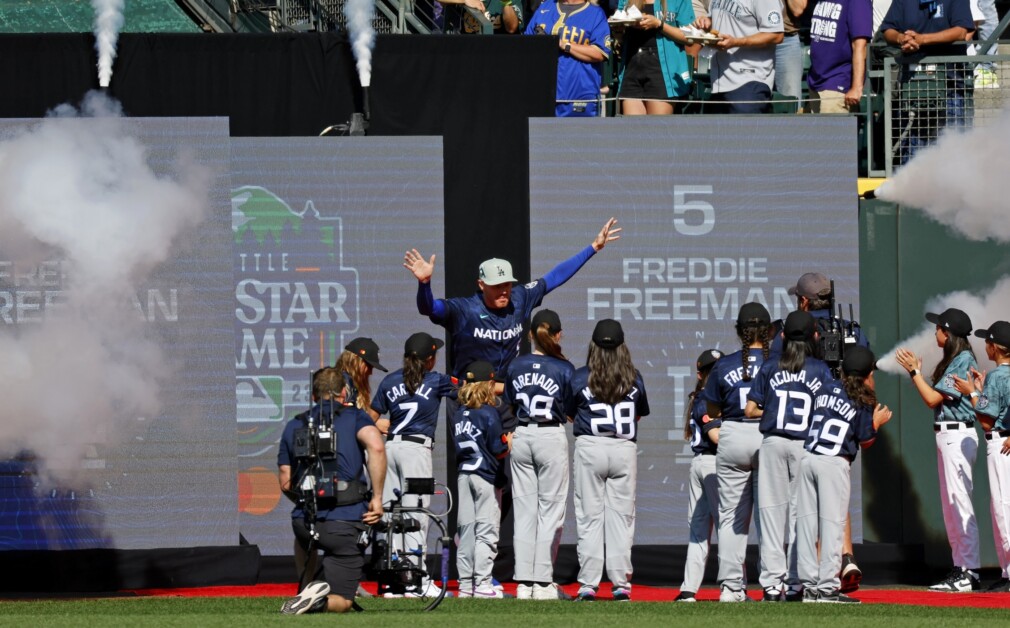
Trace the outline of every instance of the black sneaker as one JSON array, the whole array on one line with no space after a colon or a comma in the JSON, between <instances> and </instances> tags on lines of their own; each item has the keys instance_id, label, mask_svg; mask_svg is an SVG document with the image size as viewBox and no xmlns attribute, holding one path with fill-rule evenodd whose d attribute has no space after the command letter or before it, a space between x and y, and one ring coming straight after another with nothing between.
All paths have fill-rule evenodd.
<instances>
[{"instance_id":1,"label":"black sneaker","mask_svg":"<svg viewBox=\"0 0 1010 628\"><path fill-rule=\"evenodd\" d=\"M330 591L330 587L325 581L316 581L309 583L298 595L284 603L280 612L283 614L288 614L297 615L312 611L318 605L320 600L325 600Z\"/></svg>"},{"instance_id":2,"label":"black sneaker","mask_svg":"<svg viewBox=\"0 0 1010 628\"><path fill-rule=\"evenodd\" d=\"M780 589L772 588L765 588L764 591L762 601L767 602L784 602L784 595Z\"/></svg>"},{"instance_id":3,"label":"black sneaker","mask_svg":"<svg viewBox=\"0 0 1010 628\"><path fill-rule=\"evenodd\" d=\"M817 602L821 603L844 604L859 604L862 602L855 598L850 597L838 591L826 594L820 594L817 598Z\"/></svg>"},{"instance_id":4,"label":"black sneaker","mask_svg":"<svg viewBox=\"0 0 1010 628\"><path fill-rule=\"evenodd\" d=\"M844 593L849 593L858 590L863 574L855 562L852 554L843 554L840 575L841 586L840 591Z\"/></svg>"},{"instance_id":5,"label":"black sneaker","mask_svg":"<svg viewBox=\"0 0 1010 628\"><path fill-rule=\"evenodd\" d=\"M978 575L968 570L956 567L948 575L945 579L938 583L929 587L929 591L944 592L969 592L981 590L981 584Z\"/></svg>"},{"instance_id":6,"label":"black sneaker","mask_svg":"<svg viewBox=\"0 0 1010 628\"><path fill-rule=\"evenodd\" d=\"M696 602L696 593L692 591L681 591L675 599L675 601L680 602Z\"/></svg>"},{"instance_id":7,"label":"black sneaker","mask_svg":"<svg viewBox=\"0 0 1010 628\"><path fill-rule=\"evenodd\" d=\"M631 593L629 589L623 588L614 588L612 594L614 601L623 602L629 602L631 599Z\"/></svg>"},{"instance_id":8,"label":"black sneaker","mask_svg":"<svg viewBox=\"0 0 1010 628\"><path fill-rule=\"evenodd\" d=\"M1001 578L986 588L986 592L1010 592L1010 579L1006 578Z\"/></svg>"},{"instance_id":9,"label":"black sneaker","mask_svg":"<svg viewBox=\"0 0 1010 628\"><path fill-rule=\"evenodd\" d=\"M797 584L791 584L786 587L784 598L786 602L799 602L803 601L804 586Z\"/></svg>"}]
</instances>

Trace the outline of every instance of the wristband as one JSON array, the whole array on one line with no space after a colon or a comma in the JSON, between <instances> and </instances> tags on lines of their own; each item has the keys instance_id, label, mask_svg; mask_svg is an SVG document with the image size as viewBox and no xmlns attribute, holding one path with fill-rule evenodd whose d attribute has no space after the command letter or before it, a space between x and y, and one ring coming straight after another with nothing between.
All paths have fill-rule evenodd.
<instances>
[{"instance_id":1,"label":"wristband","mask_svg":"<svg viewBox=\"0 0 1010 628\"><path fill-rule=\"evenodd\" d=\"M915 376L919 374L919 372L917 369L913 369L909 371L910 378L913 378L913 380Z\"/></svg>"},{"instance_id":2,"label":"wristband","mask_svg":"<svg viewBox=\"0 0 1010 628\"><path fill-rule=\"evenodd\" d=\"M565 53L570 55L571 53L571 43L567 43L565 46L564 51Z\"/></svg>"},{"instance_id":3,"label":"wristband","mask_svg":"<svg viewBox=\"0 0 1010 628\"><path fill-rule=\"evenodd\" d=\"M974 399L979 397L980 396L978 391L973 391L970 393L970 397Z\"/></svg>"}]
</instances>

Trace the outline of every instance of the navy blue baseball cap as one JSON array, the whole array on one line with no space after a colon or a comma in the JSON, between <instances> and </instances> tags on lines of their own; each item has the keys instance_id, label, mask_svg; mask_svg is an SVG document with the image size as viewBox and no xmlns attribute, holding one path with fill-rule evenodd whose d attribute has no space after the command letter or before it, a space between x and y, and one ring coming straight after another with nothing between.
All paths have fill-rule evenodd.
<instances>
[{"instance_id":1,"label":"navy blue baseball cap","mask_svg":"<svg viewBox=\"0 0 1010 628\"><path fill-rule=\"evenodd\" d=\"M940 314L930 313L925 314L926 320L942 328L956 336L967 337L972 331L973 326L969 317L964 311L956 308L949 308Z\"/></svg>"},{"instance_id":2,"label":"navy blue baseball cap","mask_svg":"<svg viewBox=\"0 0 1010 628\"><path fill-rule=\"evenodd\" d=\"M426 359L435 354L438 349L444 346L444 342L437 338L435 338L424 332L418 332L409 337L405 343L404 352L404 356L415 356L421 359Z\"/></svg>"},{"instance_id":3,"label":"navy blue baseball cap","mask_svg":"<svg viewBox=\"0 0 1010 628\"><path fill-rule=\"evenodd\" d=\"M975 330L974 335L987 341L1006 348L1010 348L1010 322L1004 321L997 321L991 325L986 329Z\"/></svg>"},{"instance_id":4,"label":"navy blue baseball cap","mask_svg":"<svg viewBox=\"0 0 1010 628\"><path fill-rule=\"evenodd\" d=\"M699 372L709 369L723 356L722 352L716 349L708 349L701 353L696 360L696 368Z\"/></svg>"},{"instance_id":5,"label":"navy blue baseball cap","mask_svg":"<svg viewBox=\"0 0 1010 628\"><path fill-rule=\"evenodd\" d=\"M742 305L739 311L737 319L737 326L743 326L765 324L771 324L771 317L766 307L760 303L754 302L750 302Z\"/></svg>"},{"instance_id":6,"label":"navy blue baseball cap","mask_svg":"<svg viewBox=\"0 0 1010 628\"><path fill-rule=\"evenodd\" d=\"M856 345L850 348L846 348L842 364L842 370L845 374L866 377L876 368L876 359L872 351L865 347Z\"/></svg>"},{"instance_id":7,"label":"navy blue baseball cap","mask_svg":"<svg viewBox=\"0 0 1010 628\"><path fill-rule=\"evenodd\" d=\"M471 363L466 367L464 378L467 383L485 382L494 381L494 368L492 364L486 361L479 360Z\"/></svg>"},{"instance_id":8,"label":"navy blue baseball cap","mask_svg":"<svg viewBox=\"0 0 1010 628\"><path fill-rule=\"evenodd\" d=\"M560 318L556 312L546 308L538 311L533 317L531 323L531 329L535 331L542 325L547 324L549 334L555 334L563 330L562 329Z\"/></svg>"},{"instance_id":9,"label":"navy blue baseball cap","mask_svg":"<svg viewBox=\"0 0 1010 628\"><path fill-rule=\"evenodd\" d=\"M800 310L796 310L788 315L785 321L783 332L786 339L794 341L814 340L816 325L814 318L807 312Z\"/></svg>"},{"instance_id":10,"label":"navy blue baseball cap","mask_svg":"<svg viewBox=\"0 0 1010 628\"><path fill-rule=\"evenodd\" d=\"M359 337L352 340L345 347L346 351L353 353L359 357L374 368L378 369L385 372L389 370L381 364L378 356L379 348L372 338Z\"/></svg>"},{"instance_id":11,"label":"navy blue baseball cap","mask_svg":"<svg viewBox=\"0 0 1010 628\"><path fill-rule=\"evenodd\" d=\"M597 323L592 336L593 343L602 348L607 349L614 349L624 343L624 332L619 322L612 319L603 319Z\"/></svg>"}]
</instances>

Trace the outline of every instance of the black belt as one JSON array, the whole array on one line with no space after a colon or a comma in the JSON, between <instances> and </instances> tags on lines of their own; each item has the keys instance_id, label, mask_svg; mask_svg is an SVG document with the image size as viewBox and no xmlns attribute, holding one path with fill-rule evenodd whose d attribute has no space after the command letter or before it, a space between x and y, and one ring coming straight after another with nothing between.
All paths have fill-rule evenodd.
<instances>
[{"instance_id":1,"label":"black belt","mask_svg":"<svg viewBox=\"0 0 1010 628\"><path fill-rule=\"evenodd\" d=\"M973 426L965 423L957 422L941 422L939 423L934 423L934 432L955 431L959 431L972 428Z\"/></svg>"},{"instance_id":2,"label":"black belt","mask_svg":"<svg viewBox=\"0 0 1010 628\"><path fill-rule=\"evenodd\" d=\"M784 33L784 37L791 37L796 36L798 35L798 31L794 31L792 32Z\"/></svg>"},{"instance_id":3,"label":"black belt","mask_svg":"<svg viewBox=\"0 0 1010 628\"><path fill-rule=\"evenodd\" d=\"M1010 430L1002 430L998 431L985 432L985 436L986 440L992 440L995 438L1003 438L1010 437Z\"/></svg>"},{"instance_id":4,"label":"black belt","mask_svg":"<svg viewBox=\"0 0 1010 628\"><path fill-rule=\"evenodd\" d=\"M561 426L563 423L553 422L519 422L518 425L522 427L534 426L539 428L542 427L554 427Z\"/></svg>"},{"instance_id":5,"label":"black belt","mask_svg":"<svg viewBox=\"0 0 1010 628\"><path fill-rule=\"evenodd\" d=\"M716 455L717 451L705 450L700 452L696 452L696 454L701 455Z\"/></svg>"},{"instance_id":6,"label":"black belt","mask_svg":"<svg viewBox=\"0 0 1010 628\"><path fill-rule=\"evenodd\" d=\"M411 442L427 446L431 446L433 440L428 437L423 435L406 434L408 435L394 435L389 439L393 441L402 441Z\"/></svg>"}]
</instances>

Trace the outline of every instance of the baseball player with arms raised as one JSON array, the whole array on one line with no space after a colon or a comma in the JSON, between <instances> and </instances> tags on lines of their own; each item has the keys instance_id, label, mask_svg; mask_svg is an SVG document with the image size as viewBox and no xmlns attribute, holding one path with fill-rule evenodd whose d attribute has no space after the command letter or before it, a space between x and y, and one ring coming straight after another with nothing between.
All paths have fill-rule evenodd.
<instances>
[{"instance_id":1,"label":"baseball player with arms raised","mask_svg":"<svg viewBox=\"0 0 1010 628\"><path fill-rule=\"evenodd\" d=\"M997 321L987 329L975 330L975 336L986 339L986 353L988 358L997 364L997 368L987 373L972 369L968 378L954 377L958 391L963 395L968 395L975 409L976 416L986 432L984 436L987 446L987 465L991 498L991 512L997 559L1001 568L1001 577L985 590L989 592L1010 592L1010 321Z\"/></svg>"},{"instance_id":2,"label":"baseball player with arms raised","mask_svg":"<svg viewBox=\"0 0 1010 628\"><path fill-rule=\"evenodd\" d=\"M492 364L496 373L504 373L511 362L518 354L524 323L546 295L566 282L594 255L610 242L620 239L621 228L615 226L618 219L610 218L591 243L572 257L560 263L540 279L524 285L515 285L511 264L503 259L490 259L479 265L478 292L470 296L435 300L429 283L434 271L435 255L426 260L416 249L405 252L404 265L418 280L417 305L419 313L429 317L432 322L447 329L452 339L453 374L460 380L467 363L484 359ZM499 383L495 391L501 395L505 386Z\"/></svg>"},{"instance_id":3,"label":"baseball player with arms raised","mask_svg":"<svg viewBox=\"0 0 1010 628\"><path fill-rule=\"evenodd\" d=\"M450 377L433 371L437 350L445 344L423 331L409 336L404 347L403 368L392 372L382 380L371 402L371 409L380 416L389 415L388 419L380 418L377 422L379 429L386 434L387 470L382 501L387 504L396 497L395 491L402 491L406 478L433 478L433 473L431 452L442 398L456 394ZM421 556L425 556L428 517L420 517L422 527L419 531L405 533L409 548L395 548L403 555L411 555L401 550L421 548ZM421 591L406 591L407 596L436 597L440 589L426 577ZM407 507L427 507L428 498L415 495L402 495L402 504ZM394 535L396 541L402 537Z\"/></svg>"},{"instance_id":4,"label":"baseball player with arms raised","mask_svg":"<svg viewBox=\"0 0 1010 628\"><path fill-rule=\"evenodd\" d=\"M870 350L860 346L847 349L842 364L842 381L827 381L813 402L811 425L804 446L808 453L800 463L797 485L797 530L796 545L799 577L804 588L803 602L856 603L861 601L841 593L839 572L842 561L844 531L851 489L850 469L860 447L870 447L876 438L877 430L891 418L891 410L877 403L873 374L875 358Z\"/></svg>"},{"instance_id":5,"label":"baseball player with arms raised","mask_svg":"<svg viewBox=\"0 0 1010 628\"><path fill-rule=\"evenodd\" d=\"M942 358L933 371L931 385L921 372L923 360L905 348L896 349L895 360L907 370L917 391L924 401L934 412L934 429L937 448L938 468L942 510L946 531L951 548L954 567L945 579L929 588L934 591L967 592L979 590L981 586L978 571L980 565L979 538L972 500L973 486L972 474L977 453L978 439L974 426L976 413L969 398L957 390L955 376L965 380L977 365L968 337L973 330L968 314L956 308L949 308L940 314L926 313L926 320L936 325L936 342L943 350Z\"/></svg>"},{"instance_id":6,"label":"baseball player with arms raised","mask_svg":"<svg viewBox=\"0 0 1010 628\"><path fill-rule=\"evenodd\" d=\"M709 550L712 527L718 528L718 482L715 459L722 420L710 418L707 412L707 403L699 394L704 388L714 366L722 354L719 350L710 349L703 352L696 361L697 377L696 389L690 394L683 436L688 440L695 455L692 460L690 472L688 516L690 534L683 582L676 601L689 602L696 601L695 595L701 585Z\"/></svg>"},{"instance_id":7,"label":"baseball player with arms raised","mask_svg":"<svg viewBox=\"0 0 1010 628\"><path fill-rule=\"evenodd\" d=\"M632 362L621 325L616 320L604 319L595 326L588 352L587 365L575 371L565 393L565 412L573 419L575 440L574 467L574 498L578 537L577 550L580 564L578 601L594 601L602 575L605 557L614 601L630 601L632 568L631 555L635 527L637 467L637 424L641 417L649 414L649 406L642 378Z\"/></svg>"},{"instance_id":8,"label":"baseball player with arms raised","mask_svg":"<svg viewBox=\"0 0 1010 628\"><path fill-rule=\"evenodd\" d=\"M763 364L749 393L745 413L748 418L761 418L759 427L763 437L760 449L761 472L758 479L758 495L761 536L759 547L762 566L760 577L765 602L802 601L802 589L797 572L795 540L796 526L796 484L800 462L805 454L803 446L808 435L814 399L833 378L829 368L817 355L815 319L808 312L794 311L785 320L783 353Z\"/></svg>"},{"instance_id":9,"label":"baseball player with arms raised","mask_svg":"<svg viewBox=\"0 0 1010 628\"><path fill-rule=\"evenodd\" d=\"M559 51L556 90L556 117L593 117L598 115L598 102L602 80L603 62L609 58L612 47L610 31L605 12L596 4L583 0L558 0L554 2L544 2L532 15L527 24L525 35L546 34L558 36Z\"/></svg>"},{"instance_id":10,"label":"baseball player with arms raised","mask_svg":"<svg viewBox=\"0 0 1010 628\"><path fill-rule=\"evenodd\" d=\"M564 392L575 369L562 352L560 342L562 332L560 318L552 310L542 309L534 315L529 332L533 353L518 357L511 363L506 379L506 402L514 406L518 424L514 435L511 452L515 566L514 577L518 584L516 598L521 599L554 600L566 597L553 581L554 565L564 522L569 481L569 447L565 429Z\"/></svg>"},{"instance_id":11,"label":"baseball player with arms raised","mask_svg":"<svg viewBox=\"0 0 1010 628\"><path fill-rule=\"evenodd\" d=\"M716 464L719 498L719 566L720 602L743 602L747 600L744 567L749 530L755 505L761 435L758 429L759 419L748 419L744 414L748 393L761 366L769 357L773 330L769 311L759 303L746 303L739 310L735 328L742 344L742 350L717 360L700 396L705 401L709 418L721 420ZM757 536L761 538L760 522L756 522Z\"/></svg>"}]
</instances>

